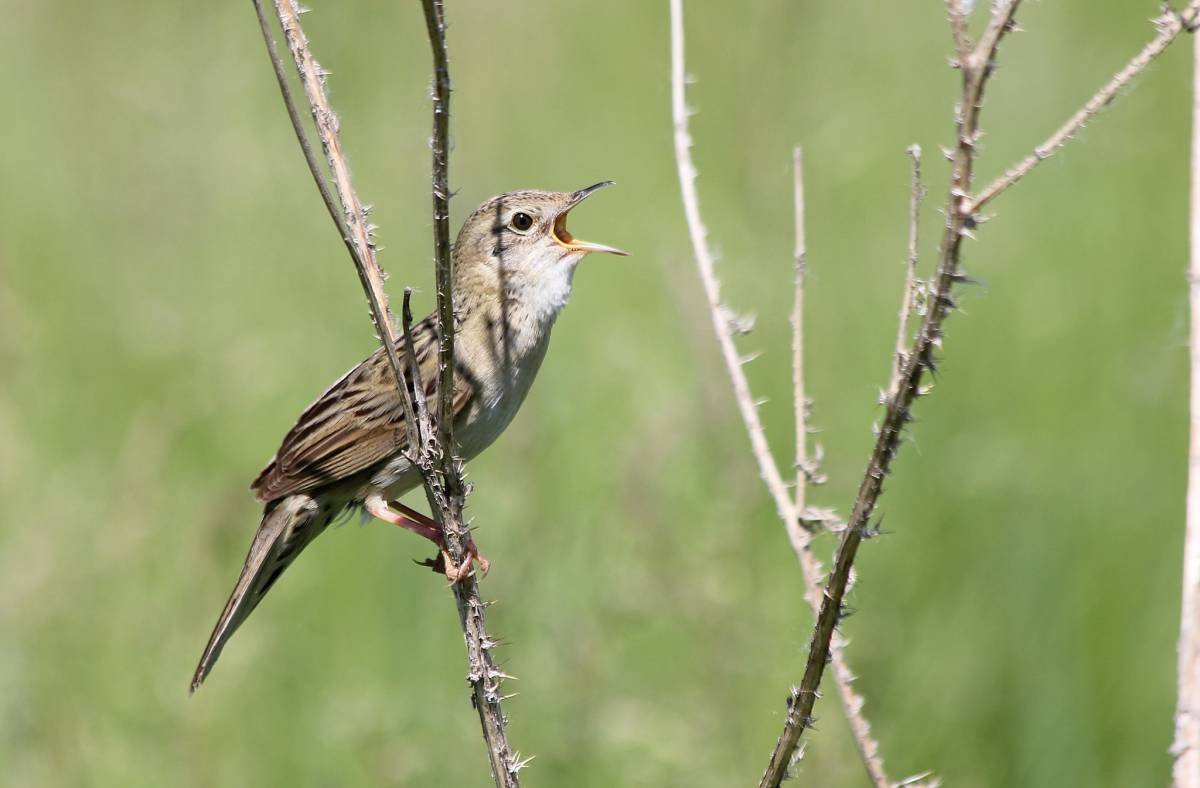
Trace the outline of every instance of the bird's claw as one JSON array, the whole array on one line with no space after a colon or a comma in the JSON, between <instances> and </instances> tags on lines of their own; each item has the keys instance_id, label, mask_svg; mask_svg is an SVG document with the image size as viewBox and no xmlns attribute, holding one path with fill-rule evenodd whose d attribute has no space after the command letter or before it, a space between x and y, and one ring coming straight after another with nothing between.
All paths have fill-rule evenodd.
<instances>
[{"instance_id":1,"label":"bird's claw","mask_svg":"<svg viewBox=\"0 0 1200 788\"><path fill-rule=\"evenodd\" d=\"M456 584L462 582L473 573L473 563L478 562L481 570L481 576L486 576L490 568L490 561L481 555L473 541L468 541L462 562L456 565L446 548L442 547L436 557L417 562L419 565L428 567L436 573L445 575L451 584Z\"/></svg>"}]
</instances>

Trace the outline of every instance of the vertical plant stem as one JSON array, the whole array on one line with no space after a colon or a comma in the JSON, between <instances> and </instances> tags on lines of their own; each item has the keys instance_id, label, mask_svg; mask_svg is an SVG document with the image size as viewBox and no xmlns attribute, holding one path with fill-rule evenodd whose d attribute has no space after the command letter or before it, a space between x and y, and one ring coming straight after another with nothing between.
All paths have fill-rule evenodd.
<instances>
[{"instance_id":1,"label":"vertical plant stem","mask_svg":"<svg viewBox=\"0 0 1200 788\"><path fill-rule=\"evenodd\" d=\"M690 154L691 139L687 120L682 0L670 0L672 105L676 165L694 259L705 291L715 333L760 474L772 498L804 576L806 598L816 615L822 603L821 565L810 549L811 535L801 522L807 469L811 468L806 449L807 413L800 410L806 406L803 377L803 312L804 258L803 189L799 167L796 174L797 260L796 296L798 302L793 313L793 375L797 412L797 499L792 499L765 438L765 433L733 337L729 312L720 299L720 284L699 209L699 201L695 184L696 170ZM854 677L845 660L842 641L836 641L831 645L835 677L856 745L875 786L890 785L878 756L878 745L870 735L870 726L862 713L863 700L850 685Z\"/></svg>"},{"instance_id":2,"label":"vertical plant stem","mask_svg":"<svg viewBox=\"0 0 1200 788\"><path fill-rule=\"evenodd\" d=\"M918 284L917 275L919 260L919 230L920 206L925 193L921 177L921 147L915 144L907 150L912 162L908 225L908 253L906 263L906 275L899 314L894 363L892 376L888 389L889 396L894 395L905 360L906 350L909 344L909 325L912 314L916 306Z\"/></svg>"},{"instance_id":3,"label":"vertical plant stem","mask_svg":"<svg viewBox=\"0 0 1200 788\"><path fill-rule=\"evenodd\" d=\"M692 247L725 366L730 375L738 408L744 422L761 475L775 502L778 514L790 530L798 517L790 494L771 453L748 382L742 369L742 360L733 339L729 312L721 301L720 283L715 273L715 262L706 240L706 232L700 215L698 194L695 185L696 170L690 155L691 136L688 130L686 100L684 93L685 75L683 52L682 0L670 0L672 54L672 110L674 122L674 145L684 207Z\"/></svg>"},{"instance_id":4,"label":"vertical plant stem","mask_svg":"<svg viewBox=\"0 0 1200 788\"><path fill-rule=\"evenodd\" d=\"M252 0L264 40L293 129L322 199L350 254L368 302L373 322L386 353L398 388L404 391L404 371L398 355L395 329L383 283L385 277L376 259L362 204L354 190L339 136L340 126L324 92L325 73L312 57L307 40L299 21L300 11L294 0L276 0L275 7L288 47L293 57L334 182L341 210L335 205L323 172L309 141L287 79L284 67L273 37L262 0Z\"/></svg>"},{"instance_id":5,"label":"vertical plant stem","mask_svg":"<svg viewBox=\"0 0 1200 788\"><path fill-rule=\"evenodd\" d=\"M423 7L433 58L433 119L431 143L432 161L432 200L439 337L439 398L437 412L438 443L447 448L453 447L453 423L454 328L455 324L452 287L453 278L449 226L449 201L450 195L448 171L450 96L451 90L445 34L444 0L423 0Z\"/></svg>"},{"instance_id":6,"label":"vertical plant stem","mask_svg":"<svg viewBox=\"0 0 1200 788\"><path fill-rule=\"evenodd\" d=\"M960 277L961 241L974 221L969 202L983 89L993 71L996 48L1009 28L1019 0L999 3L980 42L961 66L963 83L962 96L956 114L956 144L952 159L952 175L946 210L947 219L931 303L907 357L894 392L887 397L886 411L846 527L842 533L810 642L808 658L800 686L792 695L783 729L760 782L760 788L777 788L787 776L804 730L812 726L812 713L842 609L851 573L861 542L869 534L870 520L911 415L911 405L922 392L921 383L924 373L933 367L933 352L941 342L943 321L955 306L950 292Z\"/></svg>"},{"instance_id":7,"label":"vertical plant stem","mask_svg":"<svg viewBox=\"0 0 1200 788\"><path fill-rule=\"evenodd\" d=\"M1171 749L1173 757L1173 785L1177 788L1197 788L1200 784L1200 39L1194 43L1193 109L1191 165L1189 294L1190 312L1190 424L1180 634L1178 648L1178 690L1174 741Z\"/></svg>"},{"instance_id":8,"label":"vertical plant stem","mask_svg":"<svg viewBox=\"0 0 1200 788\"><path fill-rule=\"evenodd\" d=\"M324 92L325 73L312 56L300 22L300 10L294 0L275 0L275 8L299 75L333 179L342 211L338 210L325 180L326 176L309 142L261 0L252 0L292 126L321 196L350 253L371 307L371 313L395 376L409 428L409 454L421 472L432 513L444 530L453 561L461 561L468 537L463 514L465 489L459 460L454 456L449 404L453 396L453 332L452 277L448 221L448 178L447 174L449 81L441 0L426 0L425 9L435 66L433 161L434 228L439 324L439 417L435 426L427 408L412 345L410 300L411 290L405 289L403 330L411 363L411 390L397 351L396 329L383 288L384 276L376 261L363 207L355 192L339 137L339 124ZM508 745L500 685L505 676L491 653L497 643L487 632L477 579L472 575L452 585L467 648L472 701L479 715L495 785L499 788L519 788L518 771L527 763Z\"/></svg>"},{"instance_id":9,"label":"vertical plant stem","mask_svg":"<svg viewBox=\"0 0 1200 788\"><path fill-rule=\"evenodd\" d=\"M794 302L792 315L793 387L795 430L795 444L796 485L794 507L799 519L806 509L807 483L810 472L807 445L809 407L804 379L804 294L807 260L803 166L803 153L800 145L793 148L793 188L795 245L794 250Z\"/></svg>"},{"instance_id":10,"label":"vertical plant stem","mask_svg":"<svg viewBox=\"0 0 1200 788\"><path fill-rule=\"evenodd\" d=\"M432 197L439 347L436 453L431 471L425 475L426 489L435 518L441 525L450 557L458 565L466 555L470 540L464 513L466 491L453 433L454 374L455 370L454 339L456 320L453 301L453 273L449 231L449 181L448 177L450 84L443 0L422 0L433 64L432 183ZM491 653L495 643L486 630L485 611L487 606L481 599L477 577L473 573L452 585L471 669L468 676L488 753L494 784L499 788L519 788L518 772L528 762L512 751L507 738L507 719L503 713L500 683L507 675L497 666Z\"/></svg>"},{"instance_id":11,"label":"vertical plant stem","mask_svg":"<svg viewBox=\"0 0 1200 788\"><path fill-rule=\"evenodd\" d=\"M793 151L793 184L795 247L794 254L794 302L792 315L793 337L793 389L796 454L795 508L798 514L797 522L788 526L794 544L804 545L797 553L805 581L805 596L815 616L819 612L821 601L820 577L823 569L811 548L811 533L801 526L807 507L807 491L809 482L818 483L816 461L808 454L809 405L804 372L804 301L807 267L807 255L802 147L796 146ZM892 784L885 771L877 740L872 736L870 723L863 714L864 699L853 689L854 676L846 660L843 641L838 637L832 645L832 660L838 692L858 753L874 788L888 788Z\"/></svg>"}]
</instances>

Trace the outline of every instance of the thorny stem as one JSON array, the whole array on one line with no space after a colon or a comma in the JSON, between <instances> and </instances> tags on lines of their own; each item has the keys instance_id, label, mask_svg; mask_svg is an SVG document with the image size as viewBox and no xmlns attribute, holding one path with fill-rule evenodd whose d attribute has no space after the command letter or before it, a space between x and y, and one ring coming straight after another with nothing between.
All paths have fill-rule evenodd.
<instances>
[{"instance_id":1,"label":"thorny stem","mask_svg":"<svg viewBox=\"0 0 1200 788\"><path fill-rule=\"evenodd\" d=\"M324 72L313 58L299 20L300 10L293 0L276 0L275 8L290 51L293 56L320 140L332 173L341 209L335 204L323 171L310 144L288 82L285 69L274 40L262 0L252 0L276 78L296 136L323 201L351 256L368 302L373 322L389 360L398 388L404 390L403 368L397 353L395 330L383 285L384 275L376 260L364 209L353 187L340 141L338 121L324 93Z\"/></svg>"},{"instance_id":2,"label":"thorny stem","mask_svg":"<svg viewBox=\"0 0 1200 788\"><path fill-rule=\"evenodd\" d=\"M912 314L917 304L918 291L917 270L919 262L919 230L920 208L925 192L921 177L921 147L915 144L908 148L907 152L912 162L908 223L908 253L906 263L906 275L899 314L893 373L888 389L888 396L894 395L904 363L906 350L909 344L909 325Z\"/></svg>"},{"instance_id":3,"label":"thorny stem","mask_svg":"<svg viewBox=\"0 0 1200 788\"><path fill-rule=\"evenodd\" d=\"M955 67L958 67L968 59L971 49L971 44L968 33L968 24L967 13L963 6L963 0L946 0L947 7L956 54Z\"/></svg>"},{"instance_id":4,"label":"thorny stem","mask_svg":"<svg viewBox=\"0 0 1200 788\"><path fill-rule=\"evenodd\" d=\"M795 248L794 257L795 273L793 314L793 395L795 415L796 467L795 508L802 518L807 507L806 498L809 481L820 483L814 459L809 457L807 445L809 404L804 377L804 294L807 260L802 148L795 146L793 153L793 173ZM839 639L833 646L832 657L837 687L857 749L874 788L890 788L891 784L880 756L878 743L872 735L870 723L861 712L865 701L852 687L854 676L845 658L843 642ZM805 580L805 596L815 615L819 612L821 600L820 578L823 568L811 549L811 534L797 522L786 523L792 543L805 545L797 554Z\"/></svg>"},{"instance_id":5,"label":"thorny stem","mask_svg":"<svg viewBox=\"0 0 1200 788\"><path fill-rule=\"evenodd\" d=\"M445 35L444 5L442 0L423 0L423 7L433 58L433 124L431 141L432 163L432 201L434 232L434 254L436 275L439 333L439 397L437 413L438 442L447 447L452 446L453 381L454 369L454 312L452 294L452 262L450 249L448 163L450 95L451 91Z\"/></svg>"},{"instance_id":6,"label":"thorny stem","mask_svg":"<svg viewBox=\"0 0 1200 788\"><path fill-rule=\"evenodd\" d=\"M739 409L761 476L771 495L804 575L807 600L815 613L821 605L821 565L810 549L811 534L801 525L804 488L800 481L809 463L803 435L807 433L807 414L800 411L806 406L802 374L802 303L798 302L793 318L795 351L793 360L797 410L798 484L796 502L789 493L768 444L733 336L730 315L720 298L720 283L715 274L715 264L706 240L695 183L696 170L690 154L691 139L687 121L683 43L682 0L671 0L672 90L675 154L685 212L694 256L705 291L714 328ZM853 675L845 660L842 642L832 644L833 661L840 694L857 746L875 786L889 785L878 757L878 744L870 737L870 726L861 711L863 702L850 685ZM797 182L797 298L802 298L804 255L802 183Z\"/></svg>"},{"instance_id":7,"label":"thorny stem","mask_svg":"<svg viewBox=\"0 0 1200 788\"><path fill-rule=\"evenodd\" d=\"M1144 70L1184 31L1192 31L1200 20L1200 0L1194 0L1181 11L1176 12L1168 8L1155 22L1159 32L1136 56L1075 113L1030 154L993 181L974 197L972 211L976 212L1029 173L1039 164L1049 158L1072 138L1086 123L1114 100L1122 89Z\"/></svg>"},{"instance_id":8,"label":"thorny stem","mask_svg":"<svg viewBox=\"0 0 1200 788\"><path fill-rule=\"evenodd\" d=\"M799 687L791 696L784 728L760 783L760 788L777 788L787 775L804 730L812 725L812 712L837 625L842 615L842 606L856 555L863 538L869 535L870 519L909 418L911 405L921 391L921 381L925 371L933 366L933 351L940 343L943 321L954 306L950 290L961 277L959 267L962 238L974 222L973 214L966 209L971 188L983 88L993 71L995 51L1010 26L1020 0L1009 0L998 5L978 45L960 65L963 76L962 98L957 113L956 147L953 154L952 181L947 202L947 218L931 302L905 362L896 388L887 398L886 411L874 448L836 552L833 570L826 584L811 641L805 671Z\"/></svg>"},{"instance_id":9,"label":"thorny stem","mask_svg":"<svg viewBox=\"0 0 1200 788\"><path fill-rule=\"evenodd\" d=\"M1191 177L1189 297L1190 307L1190 424L1180 631L1178 647L1178 691L1174 739L1171 751L1174 758L1173 781L1175 788L1200 788L1200 39L1194 43L1193 111Z\"/></svg>"},{"instance_id":10,"label":"thorny stem","mask_svg":"<svg viewBox=\"0 0 1200 788\"><path fill-rule=\"evenodd\" d=\"M277 14L299 74L343 210L339 211L325 182L325 175L308 140L261 0L252 0L292 126L321 196L351 255L371 308L371 313L394 374L409 427L409 453L422 474L431 510L446 534L452 560L461 562L467 531L464 524L461 464L453 455L449 417L440 417L437 432L427 408L412 345L410 290L405 290L403 330L412 368L410 390L397 352L396 331L383 287L384 276L376 261L364 210L354 190L338 134L339 126L324 91L324 72L313 58L300 23L300 11L294 0L274 0ZM453 390L453 310L451 294L446 165L449 89L442 3L425 1L435 62L434 183L435 246L439 304L439 415L446 414ZM498 788L519 788L517 772L527 763L509 748L506 735L506 719L501 708L500 683L506 676L493 660L494 639L487 633L477 579L472 575L453 585L467 648L472 701L479 714L495 783Z\"/></svg>"},{"instance_id":11,"label":"thorny stem","mask_svg":"<svg viewBox=\"0 0 1200 788\"><path fill-rule=\"evenodd\" d=\"M807 484L810 472L807 444L809 407L804 379L804 292L807 260L803 168L803 153L800 145L793 149L793 187L795 244L794 257L794 302L792 315L793 387L795 430L795 460L796 470L795 511L802 516L806 508ZM789 530L798 529L800 525L797 519L785 524ZM807 544L810 535L797 533L796 538Z\"/></svg>"},{"instance_id":12,"label":"thorny stem","mask_svg":"<svg viewBox=\"0 0 1200 788\"><path fill-rule=\"evenodd\" d=\"M684 88L685 81L683 51L682 0L670 0L672 56L672 102L676 159L689 235L724 362L732 380L736 402L748 433L761 475L776 504L778 516L787 524L795 523L798 516L785 483L771 454L757 409L742 367L742 360L734 342L730 323L731 315L720 298L720 283L715 274L715 263L706 241L706 232L699 211L698 197L695 186L696 170L690 155L691 139L687 123L687 112Z\"/></svg>"},{"instance_id":13,"label":"thorny stem","mask_svg":"<svg viewBox=\"0 0 1200 788\"><path fill-rule=\"evenodd\" d=\"M449 229L449 191L448 179L450 82L443 0L422 0L433 63L432 195L439 348L439 377L435 443L437 458L423 475L431 508L443 531L449 555L455 564L463 562L470 540L464 514L466 486L463 480L461 460L457 456L452 430L455 368L454 337L456 325L452 291L453 277ZM495 643L486 630L485 605L481 600L477 579L473 573L452 585L471 667L468 677L488 752L493 779L497 788L519 788L518 772L527 762L514 753L507 740L507 721L501 706L500 682L507 677L496 665L491 653Z\"/></svg>"}]
</instances>

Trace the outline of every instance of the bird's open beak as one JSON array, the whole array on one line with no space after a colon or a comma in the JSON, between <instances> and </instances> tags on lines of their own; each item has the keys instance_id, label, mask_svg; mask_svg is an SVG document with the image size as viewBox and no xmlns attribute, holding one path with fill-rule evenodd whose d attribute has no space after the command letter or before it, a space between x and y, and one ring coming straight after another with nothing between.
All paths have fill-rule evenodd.
<instances>
[{"instance_id":1,"label":"bird's open beak","mask_svg":"<svg viewBox=\"0 0 1200 788\"><path fill-rule=\"evenodd\" d=\"M630 253L611 246L578 240L569 233L565 226L568 213L577 205L594 192L605 187L613 185L613 181L604 181L574 192L568 204L554 220L553 235L556 242L561 246L572 251L581 251L587 253L605 253L626 256Z\"/></svg>"}]
</instances>

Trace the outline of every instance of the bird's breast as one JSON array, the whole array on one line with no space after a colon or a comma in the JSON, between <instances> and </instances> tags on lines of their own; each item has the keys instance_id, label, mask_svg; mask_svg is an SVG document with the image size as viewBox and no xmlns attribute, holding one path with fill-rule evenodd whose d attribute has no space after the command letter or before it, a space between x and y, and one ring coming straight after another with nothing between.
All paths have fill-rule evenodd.
<instances>
[{"instance_id":1,"label":"bird's breast","mask_svg":"<svg viewBox=\"0 0 1200 788\"><path fill-rule=\"evenodd\" d=\"M469 373L475 390L469 404L456 427L456 438L465 459L471 459L490 446L509 425L525 400L543 360L548 346L549 334L548 329L535 337L516 337L516 331L511 332L509 346L506 353L502 343L486 342L481 347L467 341L456 344L464 350L459 360Z\"/></svg>"}]
</instances>

